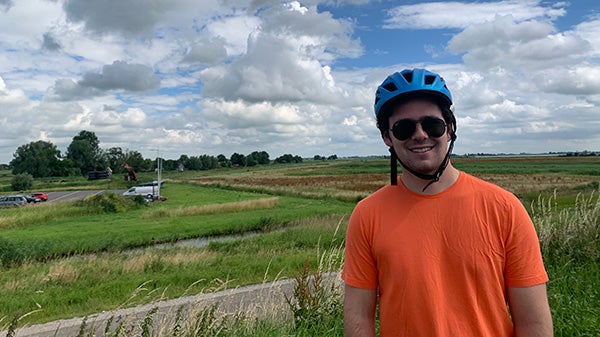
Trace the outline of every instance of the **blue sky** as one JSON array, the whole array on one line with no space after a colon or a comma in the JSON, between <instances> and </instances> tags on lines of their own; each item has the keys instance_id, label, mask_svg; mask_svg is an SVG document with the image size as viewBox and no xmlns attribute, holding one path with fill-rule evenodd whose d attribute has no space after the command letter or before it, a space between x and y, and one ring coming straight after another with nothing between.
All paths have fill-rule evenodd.
<instances>
[{"instance_id":1,"label":"blue sky","mask_svg":"<svg viewBox=\"0 0 600 337\"><path fill-rule=\"evenodd\" d=\"M0 0L0 163L8 163L19 146L41 139L55 144L64 155L73 137L82 130L94 131L102 148L119 147L154 158L158 148L162 157L170 159L203 154L214 155L266 151L274 158L286 153L308 157L316 155L361 156L388 154L375 126L372 106L375 89L389 74L406 68L425 67L441 74L449 84L458 121L458 138L454 153L507 153L600 150L600 3L596 1L552 1L530 0L481 1L441 1L329 0L289 1L157 0L140 6L140 1L124 0L87 1L83 0Z\"/></svg>"}]
</instances>

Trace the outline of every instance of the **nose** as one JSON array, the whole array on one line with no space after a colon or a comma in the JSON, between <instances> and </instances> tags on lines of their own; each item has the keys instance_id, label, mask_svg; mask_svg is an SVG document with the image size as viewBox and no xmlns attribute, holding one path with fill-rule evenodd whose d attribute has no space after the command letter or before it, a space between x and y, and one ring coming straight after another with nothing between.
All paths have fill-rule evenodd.
<instances>
[{"instance_id":1,"label":"nose","mask_svg":"<svg viewBox=\"0 0 600 337\"><path fill-rule=\"evenodd\" d=\"M415 124L415 130L411 138L416 139L424 139L430 136L424 131L420 122Z\"/></svg>"}]
</instances>

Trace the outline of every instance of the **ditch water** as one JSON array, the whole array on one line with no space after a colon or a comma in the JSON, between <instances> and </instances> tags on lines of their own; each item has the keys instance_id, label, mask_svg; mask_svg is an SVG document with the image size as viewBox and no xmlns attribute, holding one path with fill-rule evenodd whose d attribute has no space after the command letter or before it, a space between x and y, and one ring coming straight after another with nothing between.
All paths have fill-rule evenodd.
<instances>
[{"instance_id":1,"label":"ditch water","mask_svg":"<svg viewBox=\"0 0 600 337\"><path fill-rule=\"evenodd\" d=\"M132 252L142 251L150 249L161 249L184 248L200 248L208 246L212 242L221 242L238 239L252 237L261 233L257 231L251 231L242 233L227 235L222 235L181 240L174 242L156 244L133 249L127 251Z\"/></svg>"}]
</instances>

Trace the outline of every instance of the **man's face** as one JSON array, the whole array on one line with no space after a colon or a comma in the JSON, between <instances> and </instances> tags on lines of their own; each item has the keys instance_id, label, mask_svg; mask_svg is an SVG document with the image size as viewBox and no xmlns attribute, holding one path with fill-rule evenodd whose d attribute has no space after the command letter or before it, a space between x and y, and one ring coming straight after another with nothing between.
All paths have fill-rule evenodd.
<instances>
[{"instance_id":1,"label":"man's face","mask_svg":"<svg viewBox=\"0 0 600 337\"><path fill-rule=\"evenodd\" d=\"M425 122L430 117L443 120L443 116L441 111L437 104L426 100L416 99L406 102L396 107L389 118L390 131L383 136L384 141L387 146L393 146L398 157L405 165L418 172L425 174L433 174L438 168L446 155L448 148L448 143L451 138L449 131L449 127L444 128L443 133L438 137L430 135L432 132L427 133L423 128L423 124L430 124L431 119ZM419 121L416 125L415 131L407 138L403 140L397 138L391 130L397 122L407 119L413 121ZM404 121L404 125L412 123ZM424 128L428 130L428 125Z\"/></svg>"}]
</instances>

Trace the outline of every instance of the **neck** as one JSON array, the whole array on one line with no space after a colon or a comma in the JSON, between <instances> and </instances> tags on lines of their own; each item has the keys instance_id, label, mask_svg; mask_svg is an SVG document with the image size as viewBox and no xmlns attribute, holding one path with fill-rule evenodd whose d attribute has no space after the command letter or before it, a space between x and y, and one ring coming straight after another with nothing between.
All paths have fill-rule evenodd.
<instances>
[{"instance_id":1,"label":"neck","mask_svg":"<svg viewBox=\"0 0 600 337\"><path fill-rule=\"evenodd\" d=\"M421 194L426 194L428 195L440 193L452 186L457 180L459 175L459 171L453 167L451 163L449 162L446 168L439 178L438 181L430 185L424 190L423 190L427 185L431 183L431 180L422 179L405 170L404 169L401 175L401 180L405 187L414 192Z\"/></svg>"}]
</instances>

